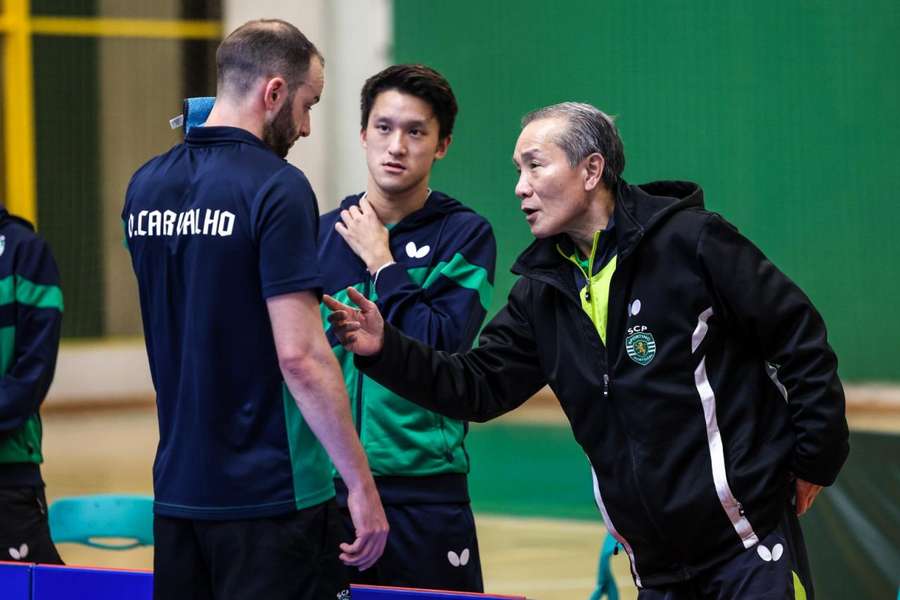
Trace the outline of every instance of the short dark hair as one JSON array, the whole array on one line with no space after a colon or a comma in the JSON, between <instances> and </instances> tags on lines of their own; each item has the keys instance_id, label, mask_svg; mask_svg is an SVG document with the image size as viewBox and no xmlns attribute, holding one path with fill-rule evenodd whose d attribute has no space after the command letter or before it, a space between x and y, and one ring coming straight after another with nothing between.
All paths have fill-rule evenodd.
<instances>
[{"instance_id":1,"label":"short dark hair","mask_svg":"<svg viewBox=\"0 0 900 600\"><path fill-rule=\"evenodd\" d=\"M261 19L248 22L236 29L222 41L216 52L218 93L229 92L244 96L258 78L279 76L284 78L291 94L303 83L308 73L312 57L316 57L324 64L323 56L311 41L293 25L280 19Z\"/></svg>"},{"instance_id":2,"label":"short dark hair","mask_svg":"<svg viewBox=\"0 0 900 600\"><path fill-rule=\"evenodd\" d=\"M439 138L443 139L451 135L458 110L457 102L449 82L437 71L427 66L418 64L404 64L391 66L374 75L367 80L362 88L360 101L361 111L361 126L364 130L367 126L370 113L375 100L380 93L390 90L394 90L414 96L428 103L439 123Z\"/></svg>"},{"instance_id":3,"label":"short dark hair","mask_svg":"<svg viewBox=\"0 0 900 600\"><path fill-rule=\"evenodd\" d=\"M614 191L626 164L623 145L613 118L594 106L586 103L565 102L538 109L527 114L521 119L523 127L536 120L548 118L563 117L567 122L567 128L556 133L554 141L565 153L568 161L573 168L590 154L598 153L605 159L602 179L607 189Z\"/></svg>"}]
</instances>

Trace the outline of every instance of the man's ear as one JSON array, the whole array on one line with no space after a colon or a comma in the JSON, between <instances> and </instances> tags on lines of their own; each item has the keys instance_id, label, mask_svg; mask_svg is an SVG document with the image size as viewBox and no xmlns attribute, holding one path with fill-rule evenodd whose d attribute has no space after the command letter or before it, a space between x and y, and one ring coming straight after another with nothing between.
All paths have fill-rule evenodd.
<instances>
[{"instance_id":1,"label":"man's ear","mask_svg":"<svg viewBox=\"0 0 900 600\"><path fill-rule=\"evenodd\" d=\"M367 148L367 129L368 128L364 127L360 129L360 137L361 145L364 149Z\"/></svg>"},{"instance_id":2,"label":"man's ear","mask_svg":"<svg viewBox=\"0 0 900 600\"><path fill-rule=\"evenodd\" d=\"M586 191L590 191L601 185L602 175L605 168L605 162L601 154L597 153L593 153L584 159L584 187Z\"/></svg>"},{"instance_id":3,"label":"man's ear","mask_svg":"<svg viewBox=\"0 0 900 600\"><path fill-rule=\"evenodd\" d=\"M281 108L289 96L287 83L282 77L278 76L270 79L265 84L263 101L265 109L267 113L277 113Z\"/></svg>"},{"instance_id":4,"label":"man's ear","mask_svg":"<svg viewBox=\"0 0 900 600\"><path fill-rule=\"evenodd\" d=\"M452 135L448 135L442 139L438 142L434 158L434 160L439 160L445 157L449 147L452 141Z\"/></svg>"}]
</instances>

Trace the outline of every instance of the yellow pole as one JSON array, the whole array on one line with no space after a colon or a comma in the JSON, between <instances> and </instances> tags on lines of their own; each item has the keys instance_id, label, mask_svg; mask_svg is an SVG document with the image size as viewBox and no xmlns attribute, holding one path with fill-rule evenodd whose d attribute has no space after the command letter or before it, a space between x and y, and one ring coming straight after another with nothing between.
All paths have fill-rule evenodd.
<instances>
[{"instance_id":1,"label":"yellow pole","mask_svg":"<svg viewBox=\"0 0 900 600\"><path fill-rule=\"evenodd\" d=\"M3 202L8 210L35 223L37 218L34 125L33 70L31 33L29 24L30 14L30 0L4 0L4 12L5 32L3 36L3 116L6 183Z\"/></svg>"},{"instance_id":2,"label":"yellow pole","mask_svg":"<svg viewBox=\"0 0 900 600\"><path fill-rule=\"evenodd\" d=\"M83 18L34 16L30 20L30 30L36 35L100 37L138 38L149 39L195 39L218 40L222 35L222 26L220 22L207 20L172 20L107 18L87 17Z\"/></svg>"},{"instance_id":3,"label":"yellow pole","mask_svg":"<svg viewBox=\"0 0 900 600\"><path fill-rule=\"evenodd\" d=\"M36 182L32 34L73 36L134 37L152 39L221 39L221 23L216 21L181 21L92 18L32 17L30 13L30 0L0 0L3 9L0 13L0 34L3 56L3 95L2 112L6 169L5 192L0 200L8 210L37 224Z\"/></svg>"}]
</instances>

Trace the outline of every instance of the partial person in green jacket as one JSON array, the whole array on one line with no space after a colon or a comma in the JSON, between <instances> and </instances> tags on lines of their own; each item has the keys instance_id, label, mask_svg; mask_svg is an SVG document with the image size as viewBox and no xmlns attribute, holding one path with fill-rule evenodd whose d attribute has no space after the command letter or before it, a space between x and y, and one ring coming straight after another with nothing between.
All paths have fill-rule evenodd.
<instances>
[{"instance_id":1,"label":"partial person in green jacket","mask_svg":"<svg viewBox=\"0 0 900 600\"><path fill-rule=\"evenodd\" d=\"M458 106L448 81L436 71L423 65L394 65L371 77L361 90L361 138L369 171L365 192L345 197L339 208L321 217L318 250L324 291L344 300L350 285L376 302L387 320L404 333L434 347L453 352L471 348L490 304L496 257L496 245L491 226L483 217L453 198L428 186L433 165L447 154ZM392 529L383 555L371 570L353 573L351 582L481 592L483 587L477 540L467 485L470 462L463 443L468 424L416 406L364 376L353 366L353 358L330 333L328 338L341 365L355 422ZM346 489L338 478L336 485L347 528L347 539L354 537L346 507Z\"/></svg>"},{"instance_id":2,"label":"partial person in green jacket","mask_svg":"<svg viewBox=\"0 0 900 600\"><path fill-rule=\"evenodd\" d=\"M31 223L10 214L0 205L0 561L63 564L50 536L45 493L39 465L43 460L41 447L42 427L39 410L53 378L59 345L63 302L57 266L47 242L36 234Z\"/></svg>"}]
</instances>

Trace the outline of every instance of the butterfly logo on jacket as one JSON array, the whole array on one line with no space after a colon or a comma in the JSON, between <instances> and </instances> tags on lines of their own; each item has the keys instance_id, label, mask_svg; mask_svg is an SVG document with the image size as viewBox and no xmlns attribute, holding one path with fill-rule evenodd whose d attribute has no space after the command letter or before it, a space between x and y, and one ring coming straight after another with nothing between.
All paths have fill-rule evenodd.
<instances>
[{"instance_id":1,"label":"butterfly logo on jacket","mask_svg":"<svg viewBox=\"0 0 900 600\"><path fill-rule=\"evenodd\" d=\"M409 258L416 258L421 259L428 255L431 249L429 245L426 245L419 247L416 246L415 242L411 241L407 243L405 249L407 254Z\"/></svg>"}]
</instances>

